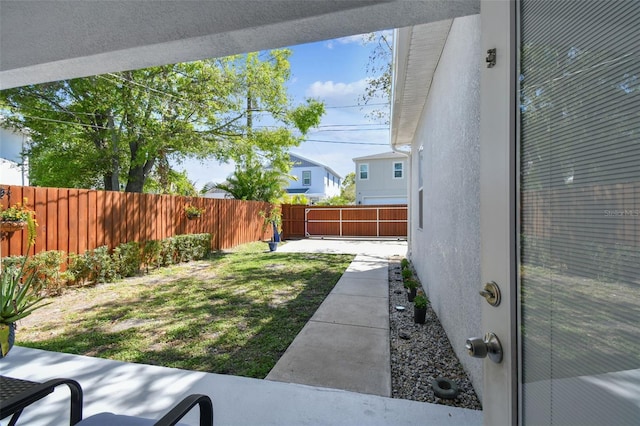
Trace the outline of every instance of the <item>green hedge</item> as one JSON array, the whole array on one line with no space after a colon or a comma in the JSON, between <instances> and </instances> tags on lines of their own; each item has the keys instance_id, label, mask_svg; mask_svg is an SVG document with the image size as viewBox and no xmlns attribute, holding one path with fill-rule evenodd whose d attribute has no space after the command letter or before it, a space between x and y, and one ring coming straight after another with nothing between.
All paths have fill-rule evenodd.
<instances>
[{"instance_id":1,"label":"green hedge","mask_svg":"<svg viewBox=\"0 0 640 426\"><path fill-rule=\"evenodd\" d=\"M39 253L29 258L27 267L37 271L36 278L38 284L46 293L53 294L58 293L65 286L81 285L114 281L116 279L138 275L143 267L147 273L151 268L206 258L210 251L212 234L189 234L172 237L160 241L130 242L120 244L110 253L107 246L103 246L87 251L82 254L70 253L67 257L63 251L51 251ZM3 272L8 268L20 265L25 256L13 256L2 259L2 266ZM68 265L66 271L60 272L64 263Z\"/></svg>"}]
</instances>

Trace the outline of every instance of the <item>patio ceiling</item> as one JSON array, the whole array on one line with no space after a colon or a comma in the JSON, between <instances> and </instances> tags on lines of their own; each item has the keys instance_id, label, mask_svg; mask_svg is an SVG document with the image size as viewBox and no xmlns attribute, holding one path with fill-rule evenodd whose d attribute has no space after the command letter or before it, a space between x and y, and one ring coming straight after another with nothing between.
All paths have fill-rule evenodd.
<instances>
[{"instance_id":1,"label":"patio ceiling","mask_svg":"<svg viewBox=\"0 0 640 426\"><path fill-rule=\"evenodd\" d=\"M0 89L57 80L187 61L292 45L385 29L438 21L478 13L480 8L479 0L298 0L136 1L22 1L0 0Z\"/></svg>"},{"instance_id":2,"label":"patio ceiling","mask_svg":"<svg viewBox=\"0 0 640 426\"><path fill-rule=\"evenodd\" d=\"M399 29L396 33L395 46L393 91L392 98L391 142L395 146L410 145L412 141L419 121L430 91L432 80L449 33L453 20L448 20Z\"/></svg>"}]
</instances>

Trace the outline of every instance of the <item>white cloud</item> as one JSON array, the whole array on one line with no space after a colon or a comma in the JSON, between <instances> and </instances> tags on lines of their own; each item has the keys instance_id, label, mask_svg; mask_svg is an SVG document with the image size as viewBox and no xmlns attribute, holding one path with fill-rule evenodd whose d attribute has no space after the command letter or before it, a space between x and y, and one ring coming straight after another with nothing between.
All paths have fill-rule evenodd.
<instances>
[{"instance_id":1,"label":"white cloud","mask_svg":"<svg viewBox=\"0 0 640 426\"><path fill-rule=\"evenodd\" d=\"M356 102L358 97L363 94L367 83L367 79L362 79L357 81L348 83L329 81L317 81L311 84L305 92L306 96L334 102L346 101L348 103Z\"/></svg>"}]
</instances>

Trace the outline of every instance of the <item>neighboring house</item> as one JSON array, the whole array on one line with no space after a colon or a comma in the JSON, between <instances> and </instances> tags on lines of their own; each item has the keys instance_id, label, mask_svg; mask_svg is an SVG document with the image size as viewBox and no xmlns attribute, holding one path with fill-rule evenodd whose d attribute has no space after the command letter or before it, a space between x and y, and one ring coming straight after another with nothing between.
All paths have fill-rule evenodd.
<instances>
[{"instance_id":1,"label":"neighboring house","mask_svg":"<svg viewBox=\"0 0 640 426\"><path fill-rule=\"evenodd\" d=\"M212 182L205 185L208 189L205 193L201 194L204 198L223 199L230 199L235 198L231 194L224 190L216 187L214 183ZM225 181L221 184L227 185L229 182Z\"/></svg>"},{"instance_id":2,"label":"neighboring house","mask_svg":"<svg viewBox=\"0 0 640 426\"><path fill-rule=\"evenodd\" d=\"M356 169L355 189L356 195L356 204L368 205L379 204L407 204L408 159L407 155L395 152L388 152L362 157L354 158Z\"/></svg>"},{"instance_id":3,"label":"neighboring house","mask_svg":"<svg viewBox=\"0 0 640 426\"><path fill-rule=\"evenodd\" d=\"M324 199L340 195L341 176L327 166L320 163L303 157L297 154L290 154L290 161L293 163L290 175L296 179L289 179L289 185L286 189L287 193L292 195L301 194L307 197L312 204Z\"/></svg>"},{"instance_id":4,"label":"neighboring house","mask_svg":"<svg viewBox=\"0 0 640 426\"><path fill-rule=\"evenodd\" d=\"M15 131L0 127L0 184L29 186L29 177L28 162L26 158L23 158L22 153L30 140L29 136L23 132Z\"/></svg>"}]
</instances>

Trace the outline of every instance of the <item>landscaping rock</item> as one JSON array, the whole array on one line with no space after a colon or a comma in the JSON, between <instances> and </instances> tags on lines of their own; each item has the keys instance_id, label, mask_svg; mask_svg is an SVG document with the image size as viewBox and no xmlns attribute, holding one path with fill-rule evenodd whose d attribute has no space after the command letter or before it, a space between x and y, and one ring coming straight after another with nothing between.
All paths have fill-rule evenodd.
<instances>
[{"instance_id":1,"label":"landscaping rock","mask_svg":"<svg viewBox=\"0 0 640 426\"><path fill-rule=\"evenodd\" d=\"M482 409L472 384L452 348L447 336L431 306L428 306L425 324L415 324L413 316L413 304L407 302L400 273L400 258L392 258L389 262L389 302L392 386L392 397L396 398L427 402L472 409ZM459 393L456 399L443 399L436 397L430 383L439 376L455 381L458 387ZM407 304L404 311L395 310L395 306Z\"/></svg>"}]
</instances>

